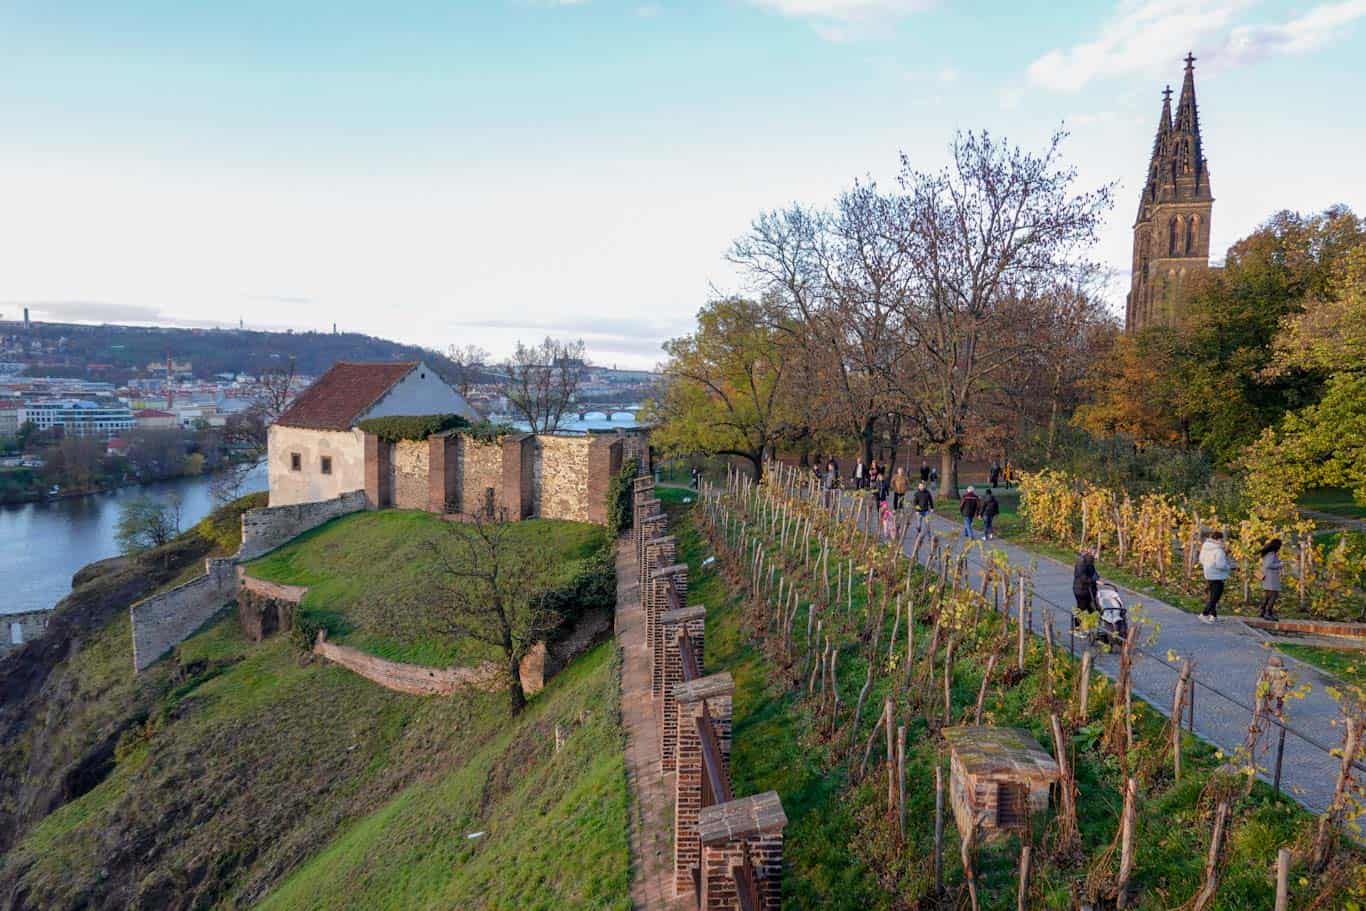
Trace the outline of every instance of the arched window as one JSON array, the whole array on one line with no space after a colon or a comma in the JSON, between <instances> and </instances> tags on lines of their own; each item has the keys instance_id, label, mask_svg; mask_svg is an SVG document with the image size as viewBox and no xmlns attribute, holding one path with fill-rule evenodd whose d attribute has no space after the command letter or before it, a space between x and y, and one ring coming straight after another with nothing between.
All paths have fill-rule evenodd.
<instances>
[{"instance_id":1,"label":"arched window","mask_svg":"<svg viewBox=\"0 0 1366 911\"><path fill-rule=\"evenodd\" d=\"M1193 214L1187 222L1186 227L1185 249L1186 255L1191 255L1196 251L1196 247L1198 235L1198 228L1199 214Z\"/></svg>"},{"instance_id":2,"label":"arched window","mask_svg":"<svg viewBox=\"0 0 1366 911\"><path fill-rule=\"evenodd\" d=\"M1169 222L1168 255L1175 255L1178 232L1178 219L1174 216Z\"/></svg>"}]
</instances>

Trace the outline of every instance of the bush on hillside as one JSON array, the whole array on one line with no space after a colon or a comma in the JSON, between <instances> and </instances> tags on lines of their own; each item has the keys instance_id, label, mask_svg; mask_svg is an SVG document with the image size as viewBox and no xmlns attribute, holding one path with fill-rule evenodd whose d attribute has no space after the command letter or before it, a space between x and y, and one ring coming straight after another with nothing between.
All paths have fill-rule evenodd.
<instances>
[{"instance_id":1,"label":"bush on hillside","mask_svg":"<svg viewBox=\"0 0 1366 911\"><path fill-rule=\"evenodd\" d=\"M455 414L430 414L428 415L398 415L366 419L357 425L362 431L369 433L388 443L395 443L401 441L419 441L440 433L469 427L470 423L466 418Z\"/></svg>"},{"instance_id":2,"label":"bush on hillside","mask_svg":"<svg viewBox=\"0 0 1366 911\"><path fill-rule=\"evenodd\" d=\"M572 579L564 585L545 591L541 597L541 606L558 617L560 627L571 625L585 612L600 608L614 608L616 600L616 585L615 554L612 544L608 542L584 561Z\"/></svg>"},{"instance_id":3,"label":"bush on hillside","mask_svg":"<svg viewBox=\"0 0 1366 911\"><path fill-rule=\"evenodd\" d=\"M269 492L259 491L238 498L214 510L197 524L194 530L200 535L212 543L215 551L224 554L236 553L241 545L241 516L245 511L268 506Z\"/></svg>"}]
</instances>

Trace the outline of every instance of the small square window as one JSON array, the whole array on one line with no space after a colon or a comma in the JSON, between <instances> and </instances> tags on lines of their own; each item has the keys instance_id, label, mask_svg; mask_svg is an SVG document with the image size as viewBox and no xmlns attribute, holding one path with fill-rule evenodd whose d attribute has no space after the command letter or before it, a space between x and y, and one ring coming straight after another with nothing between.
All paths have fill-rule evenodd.
<instances>
[{"instance_id":1,"label":"small square window","mask_svg":"<svg viewBox=\"0 0 1366 911\"><path fill-rule=\"evenodd\" d=\"M332 473L332 461L331 457L324 456L320 458L320 469L322 474L329 475Z\"/></svg>"},{"instance_id":2,"label":"small square window","mask_svg":"<svg viewBox=\"0 0 1366 911\"><path fill-rule=\"evenodd\" d=\"M292 471L301 471L302 463L301 454L296 452L290 453L290 466Z\"/></svg>"}]
</instances>

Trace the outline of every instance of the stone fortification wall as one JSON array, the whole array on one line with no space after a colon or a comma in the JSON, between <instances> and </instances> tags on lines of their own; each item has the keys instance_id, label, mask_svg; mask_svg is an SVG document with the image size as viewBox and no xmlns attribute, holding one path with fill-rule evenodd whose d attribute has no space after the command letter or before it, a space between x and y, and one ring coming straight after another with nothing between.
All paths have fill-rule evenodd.
<instances>
[{"instance_id":1,"label":"stone fortification wall","mask_svg":"<svg viewBox=\"0 0 1366 911\"><path fill-rule=\"evenodd\" d=\"M275 633L291 629L296 611L308 589L304 586L282 584L247 576L243 567L238 566L237 610L240 625L245 635L254 642L260 642Z\"/></svg>"},{"instance_id":2,"label":"stone fortification wall","mask_svg":"<svg viewBox=\"0 0 1366 911\"><path fill-rule=\"evenodd\" d=\"M588 455L592 439L587 436L563 436L543 435L536 438L539 451L537 479L537 507L534 513L540 517L590 522Z\"/></svg>"},{"instance_id":3,"label":"stone fortification wall","mask_svg":"<svg viewBox=\"0 0 1366 911\"><path fill-rule=\"evenodd\" d=\"M351 647L328 642L324 632L320 631L313 652L387 689L412 695L449 695L461 689L471 688L491 692L504 687L503 667L494 662L487 662L472 668L455 667L433 668L389 661ZM545 646L539 643L521 662L522 685L528 694L539 691L543 685Z\"/></svg>"},{"instance_id":4,"label":"stone fortification wall","mask_svg":"<svg viewBox=\"0 0 1366 911\"><path fill-rule=\"evenodd\" d=\"M242 515L242 545L236 558L243 562L253 559L334 518L364 509L367 503L364 490L357 490L323 501L249 510Z\"/></svg>"},{"instance_id":5,"label":"stone fortification wall","mask_svg":"<svg viewBox=\"0 0 1366 911\"><path fill-rule=\"evenodd\" d=\"M136 603L130 607L134 666L140 672L199 628L231 599L236 587L236 577L233 558L211 558L206 561L206 575Z\"/></svg>"},{"instance_id":6,"label":"stone fortification wall","mask_svg":"<svg viewBox=\"0 0 1366 911\"><path fill-rule=\"evenodd\" d=\"M46 629L48 619L52 612L51 608L17 613L0 614L0 655L42 636Z\"/></svg>"},{"instance_id":7,"label":"stone fortification wall","mask_svg":"<svg viewBox=\"0 0 1366 911\"><path fill-rule=\"evenodd\" d=\"M494 514L508 506L503 490L503 448L497 441L483 442L461 434L458 446L458 512L470 515L484 515L487 507L487 489L494 489Z\"/></svg>"},{"instance_id":8,"label":"stone fortification wall","mask_svg":"<svg viewBox=\"0 0 1366 911\"><path fill-rule=\"evenodd\" d=\"M428 508L429 460L429 444L427 440L400 440L392 445L389 463L392 504L395 508L424 510Z\"/></svg>"}]
</instances>

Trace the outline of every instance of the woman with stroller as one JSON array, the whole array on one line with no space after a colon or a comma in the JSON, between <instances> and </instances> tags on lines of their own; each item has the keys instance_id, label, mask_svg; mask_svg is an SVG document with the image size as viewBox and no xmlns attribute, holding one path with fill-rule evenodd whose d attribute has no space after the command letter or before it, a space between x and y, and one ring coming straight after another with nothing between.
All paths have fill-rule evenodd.
<instances>
[{"instance_id":1,"label":"woman with stroller","mask_svg":"<svg viewBox=\"0 0 1366 911\"><path fill-rule=\"evenodd\" d=\"M1073 590L1077 608L1072 617L1072 625L1074 629L1079 625L1081 613L1095 613L1097 609L1097 588L1099 577L1094 560L1094 553L1088 549L1082 549L1074 568Z\"/></svg>"}]
</instances>

